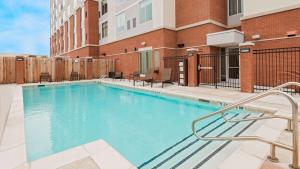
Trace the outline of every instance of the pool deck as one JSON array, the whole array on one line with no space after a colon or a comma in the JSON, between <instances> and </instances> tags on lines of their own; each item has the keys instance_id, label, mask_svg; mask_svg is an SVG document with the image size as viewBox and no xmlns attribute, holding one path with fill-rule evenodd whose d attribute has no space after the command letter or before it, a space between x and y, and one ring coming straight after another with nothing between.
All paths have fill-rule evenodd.
<instances>
[{"instance_id":1,"label":"pool deck","mask_svg":"<svg viewBox=\"0 0 300 169\"><path fill-rule=\"evenodd\" d=\"M0 123L4 122L5 127L0 146L0 168L7 169L52 169L56 168L65 169L75 168L104 169L133 169L135 167L104 141L100 140L77 147L28 163L27 162L25 141L24 116L22 86L29 86L38 84L27 84L25 85L6 85L3 87L14 87L13 97L9 111L8 116L0 114ZM156 92L168 95L174 95L187 98L201 100L205 100L215 104L226 104L235 102L243 98L248 97L255 94L243 93L229 89L217 89L206 87L185 87L174 85L166 85L163 89L156 85L151 89L149 84L144 87L139 83L135 86L127 80L120 80L102 79L100 83L125 87L130 88ZM266 158L269 153L269 145L255 141L245 141L238 149L219 165L219 169L279 169L286 168L291 161L291 153L285 150L278 148L276 154L280 161L278 164L268 162ZM263 125L254 133L256 135L286 144L291 144L291 134L284 131L286 125L286 121L279 119L273 119L269 120L264 120ZM246 108L267 112L289 116L291 115L288 101L281 97L277 96L270 96L246 105ZM300 103L300 96L294 96L299 105ZM81 83L94 81L99 82L99 80L86 81L79 82ZM61 84L63 83L51 83L51 85ZM77 82L62 82L65 83L79 83Z\"/></svg>"}]
</instances>

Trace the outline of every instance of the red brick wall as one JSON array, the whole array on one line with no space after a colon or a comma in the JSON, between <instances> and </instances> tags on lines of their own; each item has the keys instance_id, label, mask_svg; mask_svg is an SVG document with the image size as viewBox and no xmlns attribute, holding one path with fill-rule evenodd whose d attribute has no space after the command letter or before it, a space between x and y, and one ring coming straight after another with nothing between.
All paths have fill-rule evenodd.
<instances>
[{"instance_id":1,"label":"red brick wall","mask_svg":"<svg viewBox=\"0 0 300 169\"><path fill-rule=\"evenodd\" d=\"M225 24L226 26L227 22L227 0L209 0L210 19L212 19L219 22Z\"/></svg>"},{"instance_id":2,"label":"red brick wall","mask_svg":"<svg viewBox=\"0 0 300 169\"><path fill-rule=\"evenodd\" d=\"M60 31L58 28L57 32L56 37L57 35L56 42L56 50L57 48L56 53L59 54L60 52Z\"/></svg>"},{"instance_id":3,"label":"red brick wall","mask_svg":"<svg viewBox=\"0 0 300 169\"><path fill-rule=\"evenodd\" d=\"M286 37L288 31L292 31L296 30L298 35L300 35L300 9L293 9L295 10L291 10L283 12L272 14L254 18L243 20L242 21L242 29L245 33L245 40L247 41L251 41L252 39L252 35L259 34L261 37L261 39L265 39L282 37Z\"/></svg>"},{"instance_id":4,"label":"red brick wall","mask_svg":"<svg viewBox=\"0 0 300 169\"><path fill-rule=\"evenodd\" d=\"M110 55L120 53L124 53L125 49L127 49L127 52L133 52L135 47L136 48L141 48L151 46L154 48L165 47L175 48L176 46L176 32L170 30L164 29L159 29L161 30L154 31L141 35L133 37L123 40L112 43L106 45L100 46L99 51L100 55L104 53L107 55ZM146 42L146 46L142 46L141 44L142 42Z\"/></svg>"},{"instance_id":5,"label":"red brick wall","mask_svg":"<svg viewBox=\"0 0 300 169\"><path fill-rule=\"evenodd\" d=\"M161 30L154 31L141 35L130 38L116 42L105 45L99 47L99 54L102 58L104 53L106 54L105 58L111 58L115 59L116 71L122 71L126 75L135 71L139 71L139 53L135 49L147 47L151 46L153 48L159 48L160 54L161 57L160 64L163 65L163 57L168 56L176 56L176 50L174 49L176 46L176 33L177 32L165 29L159 29ZM141 45L142 42L146 42L146 45L144 46ZM125 49L127 49L127 53L125 53ZM160 69L162 70L162 65ZM154 55L154 50L153 53Z\"/></svg>"},{"instance_id":6,"label":"red brick wall","mask_svg":"<svg viewBox=\"0 0 300 169\"><path fill-rule=\"evenodd\" d=\"M74 16L71 16L70 19L70 31L69 29L70 33L70 50L73 50L74 48Z\"/></svg>"},{"instance_id":7,"label":"red brick wall","mask_svg":"<svg viewBox=\"0 0 300 169\"><path fill-rule=\"evenodd\" d=\"M53 38L53 54L55 57L56 53L56 48L57 50L56 45L56 36L57 38L56 33L54 33Z\"/></svg>"},{"instance_id":8,"label":"red brick wall","mask_svg":"<svg viewBox=\"0 0 300 169\"><path fill-rule=\"evenodd\" d=\"M54 53L53 46L53 34L50 38L50 57L52 57Z\"/></svg>"},{"instance_id":9,"label":"red brick wall","mask_svg":"<svg viewBox=\"0 0 300 169\"><path fill-rule=\"evenodd\" d=\"M65 54L65 56L70 56L68 57L76 58L77 56L82 57L97 57L98 55L98 48L97 46L95 47L85 47L77 49L74 50Z\"/></svg>"},{"instance_id":10,"label":"red brick wall","mask_svg":"<svg viewBox=\"0 0 300 169\"><path fill-rule=\"evenodd\" d=\"M60 52L63 53L64 53L64 28L62 25L60 28Z\"/></svg>"},{"instance_id":11,"label":"red brick wall","mask_svg":"<svg viewBox=\"0 0 300 169\"><path fill-rule=\"evenodd\" d=\"M65 47L65 52L69 51L68 50L68 40L69 42L68 37L69 31L68 26L68 22L69 21L65 22L64 26L65 30L64 39L65 45L64 49Z\"/></svg>"},{"instance_id":12,"label":"red brick wall","mask_svg":"<svg viewBox=\"0 0 300 169\"><path fill-rule=\"evenodd\" d=\"M82 47L81 46L82 42L82 38L81 23L81 8L79 8L78 10L77 8L76 15L76 40L77 44L76 48Z\"/></svg>"},{"instance_id":13,"label":"red brick wall","mask_svg":"<svg viewBox=\"0 0 300 169\"><path fill-rule=\"evenodd\" d=\"M178 27L194 23L205 20L209 18L209 9L208 11L209 5L209 0L176 0L176 26Z\"/></svg>"},{"instance_id":14,"label":"red brick wall","mask_svg":"<svg viewBox=\"0 0 300 169\"><path fill-rule=\"evenodd\" d=\"M86 38L86 44L90 44L97 45L99 44L99 31L98 8L98 2L93 0L86 0L84 4L85 12L85 24Z\"/></svg>"},{"instance_id":15,"label":"red brick wall","mask_svg":"<svg viewBox=\"0 0 300 169\"><path fill-rule=\"evenodd\" d=\"M176 26L179 27L190 24L202 21L209 19L211 19L215 20L224 24L227 24L227 0L176 0Z\"/></svg>"},{"instance_id":16,"label":"red brick wall","mask_svg":"<svg viewBox=\"0 0 300 169\"><path fill-rule=\"evenodd\" d=\"M209 33L223 31L227 29L211 24L207 24L205 25L199 26L187 29L182 30L177 32L177 44L183 44L186 46L184 47L189 47L201 46L206 45L206 35ZM178 56L186 55L186 48L185 49L179 49L177 53ZM201 48L199 47L199 51Z\"/></svg>"}]
</instances>

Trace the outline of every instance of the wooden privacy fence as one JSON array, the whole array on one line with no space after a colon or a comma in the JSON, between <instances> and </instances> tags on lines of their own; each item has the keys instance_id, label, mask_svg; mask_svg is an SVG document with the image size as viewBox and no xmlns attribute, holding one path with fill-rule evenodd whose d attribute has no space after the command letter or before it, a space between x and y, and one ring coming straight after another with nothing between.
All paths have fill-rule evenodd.
<instances>
[{"instance_id":1,"label":"wooden privacy fence","mask_svg":"<svg viewBox=\"0 0 300 169\"><path fill-rule=\"evenodd\" d=\"M115 71L114 60L110 59L103 59L81 58L76 58L76 59L64 57L49 58L45 57L0 57L0 84L21 83L35 83L40 82L40 75L46 73L50 75L52 81L57 81L70 80L70 76L72 72L78 73L80 80L87 79L99 78L104 75L109 74L107 73Z\"/></svg>"}]
</instances>

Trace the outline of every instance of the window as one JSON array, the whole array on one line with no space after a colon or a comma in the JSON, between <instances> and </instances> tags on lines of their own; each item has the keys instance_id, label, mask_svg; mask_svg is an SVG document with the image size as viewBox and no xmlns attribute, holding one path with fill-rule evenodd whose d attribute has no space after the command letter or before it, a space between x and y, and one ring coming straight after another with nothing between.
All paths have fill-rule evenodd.
<instances>
[{"instance_id":1,"label":"window","mask_svg":"<svg viewBox=\"0 0 300 169\"><path fill-rule=\"evenodd\" d=\"M235 15L241 13L242 13L242 1L240 0L229 0L229 16Z\"/></svg>"},{"instance_id":2,"label":"window","mask_svg":"<svg viewBox=\"0 0 300 169\"><path fill-rule=\"evenodd\" d=\"M125 30L125 13L122 13L118 15L117 18L117 31L120 32Z\"/></svg>"},{"instance_id":3,"label":"window","mask_svg":"<svg viewBox=\"0 0 300 169\"><path fill-rule=\"evenodd\" d=\"M128 20L127 23L127 30L130 30L130 20Z\"/></svg>"},{"instance_id":4,"label":"window","mask_svg":"<svg viewBox=\"0 0 300 169\"><path fill-rule=\"evenodd\" d=\"M152 51L144 51L140 53L140 72L141 74L145 74L152 66Z\"/></svg>"},{"instance_id":5,"label":"window","mask_svg":"<svg viewBox=\"0 0 300 169\"><path fill-rule=\"evenodd\" d=\"M108 7L107 0L102 0L101 3L101 7L102 15L106 14L108 11Z\"/></svg>"},{"instance_id":6,"label":"window","mask_svg":"<svg viewBox=\"0 0 300 169\"><path fill-rule=\"evenodd\" d=\"M140 23L144 23L148 21L152 20L152 0L144 0L140 3L139 12L139 19Z\"/></svg>"},{"instance_id":7,"label":"window","mask_svg":"<svg viewBox=\"0 0 300 169\"><path fill-rule=\"evenodd\" d=\"M102 24L102 38L106 38L108 35L108 22L107 21L103 23Z\"/></svg>"},{"instance_id":8,"label":"window","mask_svg":"<svg viewBox=\"0 0 300 169\"><path fill-rule=\"evenodd\" d=\"M136 28L136 18L133 18L132 23L133 21L133 28Z\"/></svg>"}]
</instances>

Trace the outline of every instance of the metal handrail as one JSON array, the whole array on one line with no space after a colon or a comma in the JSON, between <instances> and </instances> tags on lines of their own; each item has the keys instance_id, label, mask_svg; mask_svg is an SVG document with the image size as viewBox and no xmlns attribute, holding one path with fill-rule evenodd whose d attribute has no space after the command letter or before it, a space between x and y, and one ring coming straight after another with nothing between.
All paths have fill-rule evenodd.
<instances>
[{"instance_id":1,"label":"metal handrail","mask_svg":"<svg viewBox=\"0 0 300 169\"><path fill-rule=\"evenodd\" d=\"M268 117L251 118L241 119L230 119L226 118L226 117L225 113L222 113L222 118L227 122L234 122L249 121L260 120L271 119L275 118L280 119L293 120L284 116L278 115L268 115ZM287 83L280 85L276 87L272 88L267 91L257 95L249 97L250 98L243 99L238 103L243 102L244 102L260 96L260 95L264 95L264 94L269 92L270 91L277 90L285 87L292 86L296 86L300 87L300 83L298 82L287 82ZM292 130L291 124L290 120L288 124L287 130L290 131Z\"/></svg>"},{"instance_id":2,"label":"metal handrail","mask_svg":"<svg viewBox=\"0 0 300 169\"><path fill-rule=\"evenodd\" d=\"M197 138L201 140L218 141L235 141L254 140L270 144L271 148L271 152L269 157L267 158L272 161L276 161L278 160L275 155L275 150L276 146L293 152L293 161L290 167L294 169L299 169L298 162L298 138L299 140L298 131L298 105L294 98L287 94L283 92L274 89L269 91L241 101L237 103L233 104L227 106L222 109L210 114L202 116L198 118L192 122L192 127L193 133ZM280 95L286 98L291 103L292 109L292 118L287 117L283 117L282 118L291 120L292 121L293 131L293 145L291 146L269 140L266 139L258 136L250 136L230 137L203 137L199 135L198 134L196 128L196 124L201 121L210 117L217 115L222 114L227 111L238 107L247 103L249 103L265 97L270 96L271 95Z\"/></svg>"}]
</instances>

